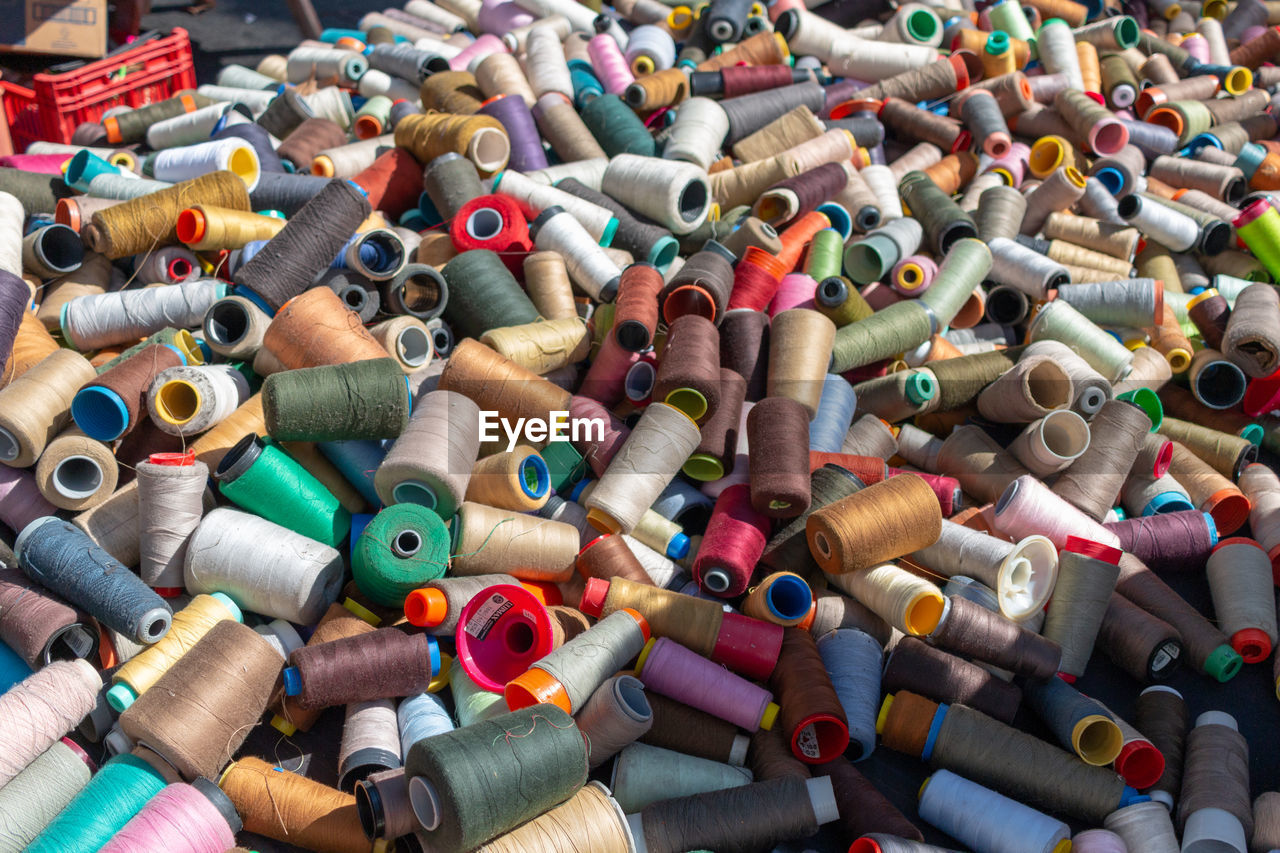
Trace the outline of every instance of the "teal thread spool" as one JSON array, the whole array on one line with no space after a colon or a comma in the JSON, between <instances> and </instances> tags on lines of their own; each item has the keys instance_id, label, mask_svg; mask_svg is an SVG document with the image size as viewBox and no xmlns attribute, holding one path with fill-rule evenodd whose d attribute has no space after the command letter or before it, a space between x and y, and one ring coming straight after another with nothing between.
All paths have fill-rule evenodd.
<instances>
[{"instance_id":1,"label":"teal thread spool","mask_svg":"<svg viewBox=\"0 0 1280 853\"><path fill-rule=\"evenodd\" d=\"M355 581L363 592L376 603L389 607L402 607L409 592L427 582L442 577L448 567L450 536L442 519L431 509L417 504L401 503L384 509L369 522L352 548L352 568Z\"/></svg>"},{"instance_id":2,"label":"teal thread spool","mask_svg":"<svg viewBox=\"0 0 1280 853\"><path fill-rule=\"evenodd\" d=\"M59 814L26 848L27 853L95 853L104 845L154 796L167 785L165 779L147 762L126 752L109 760L70 803Z\"/></svg>"},{"instance_id":3,"label":"teal thread spool","mask_svg":"<svg viewBox=\"0 0 1280 853\"><path fill-rule=\"evenodd\" d=\"M654 139L635 112L617 95L607 94L595 97L581 107L581 119L610 158L622 153L627 153L645 156L654 156L656 151Z\"/></svg>"},{"instance_id":4,"label":"teal thread spool","mask_svg":"<svg viewBox=\"0 0 1280 853\"><path fill-rule=\"evenodd\" d=\"M268 433L278 441L341 441L357 439L386 439L398 437L407 425L411 412L411 399L407 380L400 366L394 359L386 358L284 371L270 375L263 384L262 405Z\"/></svg>"},{"instance_id":5,"label":"teal thread spool","mask_svg":"<svg viewBox=\"0 0 1280 853\"><path fill-rule=\"evenodd\" d=\"M270 440L250 433L240 440L224 457L214 474L222 494L245 510L331 547L335 547L347 537L351 527L351 515L324 485Z\"/></svg>"},{"instance_id":6,"label":"teal thread spool","mask_svg":"<svg viewBox=\"0 0 1280 853\"><path fill-rule=\"evenodd\" d=\"M424 827L421 832L436 853L464 853L561 803L583 786L587 779L587 752L585 742L573 718L557 706L542 703L417 742L411 747L405 766L412 808Z\"/></svg>"}]
</instances>

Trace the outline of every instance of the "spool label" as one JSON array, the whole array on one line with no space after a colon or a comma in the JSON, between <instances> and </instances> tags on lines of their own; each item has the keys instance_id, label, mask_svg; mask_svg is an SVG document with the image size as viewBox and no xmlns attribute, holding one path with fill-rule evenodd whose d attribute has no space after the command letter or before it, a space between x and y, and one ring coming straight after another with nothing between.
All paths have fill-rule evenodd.
<instances>
[{"instance_id":1,"label":"spool label","mask_svg":"<svg viewBox=\"0 0 1280 853\"><path fill-rule=\"evenodd\" d=\"M819 746L818 739L812 724L803 727L797 734L795 740L795 746L805 757L816 760L821 757L821 751Z\"/></svg>"},{"instance_id":2,"label":"spool label","mask_svg":"<svg viewBox=\"0 0 1280 853\"><path fill-rule=\"evenodd\" d=\"M1172 642L1168 642L1158 647L1152 657L1150 668L1152 672L1161 672L1177 660L1180 651L1177 644Z\"/></svg>"},{"instance_id":3,"label":"spool label","mask_svg":"<svg viewBox=\"0 0 1280 853\"><path fill-rule=\"evenodd\" d=\"M464 629L467 634L478 640L484 640L499 621L501 617L514 608L514 602L499 593L493 593L484 603L480 605L465 624Z\"/></svg>"}]
</instances>

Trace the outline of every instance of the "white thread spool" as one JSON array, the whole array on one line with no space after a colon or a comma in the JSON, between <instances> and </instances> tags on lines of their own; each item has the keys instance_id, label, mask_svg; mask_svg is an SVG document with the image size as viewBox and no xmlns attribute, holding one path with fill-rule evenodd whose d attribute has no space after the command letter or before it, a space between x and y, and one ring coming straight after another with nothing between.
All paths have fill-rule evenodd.
<instances>
[{"instance_id":1,"label":"white thread spool","mask_svg":"<svg viewBox=\"0 0 1280 853\"><path fill-rule=\"evenodd\" d=\"M193 594L223 591L244 609L297 624L315 624L340 592L343 580L344 562L338 551L252 514L226 508L218 508L207 514L190 537L184 563L184 586Z\"/></svg>"},{"instance_id":2,"label":"white thread spool","mask_svg":"<svg viewBox=\"0 0 1280 853\"><path fill-rule=\"evenodd\" d=\"M577 286L594 299L605 302L612 302L619 287L621 270L573 215L557 205L546 209L529 224L538 251L556 251L563 257L571 279Z\"/></svg>"},{"instance_id":3,"label":"white thread spool","mask_svg":"<svg viewBox=\"0 0 1280 853\"><path fill-rule=\"evenodd\" d=\"M146 460L137 465L139 531L140 535L140 576L150 587L180 589L184 584L183 569L188 539L199 524L204 512L204 494L209 475L207 464L197 460L191 465L163 465Z\"/></svg>"},{"instance_id":4,"label":"white thread spool","mask_svg":"<svg viewBox=\"0 0 1280 853\"><path fill-rule=\"evenodd\" d=\"M329 118L345 130L349 130L355 118L355 110L349 94L342 88L335 86L330 86L320 89L308 95L301 96L304 103L312 112L315 117Z\"/></svg>"},{"instance_id":5,"label":"white thread spool","mask_svg":"<svg viewBox=\"0 0 1280 853\"><path fill-rule=\"evenodd\" d=\"M334 83L353 89L360 79L368 70L368 62L362 54L352 51L329 48L298 47L288 54L286 70L287 82L296 84L303 83L313 78L318 81Z\"/></svg>"},{"instance_id":6,"label":"white thread spool","mask_svg":"<svg viewBox=\"0 0 1280 853\"><path fill-rule=\"evenodd\" d=\"M254 303L240 296L229 296L218 300L206 311L202 325L205 341L214 352L230 360L250 360L261 347L270 318Z\"/></svg>"},{"instance_id":7,"label":"white thread spool","mask_svg":"<svg viewBox=\"0 0 1280 853\"><path fill-rule=\"evenodd\" d=\"M420 370L431 360L435 352L430 331L422 321L415 317L403 315L369 327L370 334L396 359L407 374Z\"/></svg>"},{"instance_id":8,"label":"white thread spool","mask_svg":"<svg viewBox=\"0 0 1280 853\"><path fill-rule=\"evenodd\" d=\"M247 141L237 138L226 138L189 146L166 149L157 153L153 165L153 173L158 180L177 183L220 170L231 171L243 180L250 192L257 187L261 169L257 152Z\"/></svg>"},{"instance_id":9,"label":"white thread spool","mask_svg":"<svg viewBox=\"0 0 1280 853\"><path fill-rule=\"evenodd\" d=\"M440 56L449 61L460 54L464 48L464 44L457 44L444 41L441 36L432 35L419 38L414 40L414 47Z\"/></svg>"},{"instance_id":10,"label":"white thread spool","mask_svg":"<svg viewBox=\"0 0 1280 853\"><path fill-rule=\"evenodd\" d=\"M664 28L653 25L641 25L632 30L625 55L626 60L634 74L642 76L672 67L676 58L676 47L671 34ZM682 102L680 109L683 110L686 102Z\"/></svg>"},{"instance_id":11,"label":"white thread spool","mask_svg":"<svg viewBox=\"0 0 1280 853\"><path fill-rule=\"evenodd\" d=\"M712 201L711 188L705 172L695 165L630 154L619 154L610 160L601 185L604 192L637 212L663 225L677 235L690 234L706 220Z\"/></svg>"},{"instance_id":12,"label":"white thread spool","mask_svg":"<svg viewBox=\"0 0 1280 853\"><path fill-rule=\"evenodd\" d=\"M229 87L269 91L274 98L280 82L281 81L239 64L232 64L221 67L215 78L216 84L221 87Z\"/></svg>"},{"instance_id":13,"label":"white thread spool","mask_svg":"<svg viewBox=\"0 0 1280 853\"><path fill-rule=\"evenodd\" d=\"M910 555L911 561L947 577L962 576L974 578L994 590L1000 612L1014 621L1022 621L1045 605L1056 583L1058 562L1056 547L1045 537L1033 534L1015 543L943 519L941 538L935 544Z\"/></svg>"},{"instance_id":14,"label":"white thread spool","mask_svg":"<svg viewBox=\"0 0 1280 853\"><path fill-rule=\"evenodd\" d=\"M889 167L884 165L871 165L863 168L859 174L875 196L880 211L882 224L892 219L902 219L904 214L897 188L897 180Z\"/></svg>"},{"instance_id":15,"label":"white thread spool","mask_svg":"<svg viewBox=\"0 0 1280 853\"><path fill-rule=\"evenodd\" d=\"M937 14L925 4L917 3L908 3L900 6L891 18L884 24L881 32L869 38L878 38L880 41L922 45L934 48L940 47L943 35L943 25Z\"/></svg>"},{"instance_id":16,"label":"white thread spool","mask_svg":"<svg viewBox=\"0 0 1280 853\"><path fill-rule=\"evenodd\" d=\"M551 186L566 178L572 177L596 191L601 191L604 173L609 163L608 158L601 157L576 162L557 164L547 168L526 173L526 177L535 182Z\"/></svg>"},{"instance_id":17,"label":"white thread spool","mask_svg":"<svg viewBox=\"0 0 1280 853\"><path fill-rule=\"evenodd\" d=\"M1161 244L1175 252L1187 252L1199 243L1201 232L1199 224L1192 218L1167 206L1149 200L1135 193L1126 196L1117 203L1117 214L1129 224L1135 227L1150 239Z\"/></svg>"},{"instance_id":18,"label":"white thread spool","mask_svg":"<svg viewBox=\"0 0 1280 853\"><path fill-rule=\"evenodd\" d=\"M883 658L883 650L877 640L862 631L852 628L835 629L816 640L817 647L847 718L851 744L857 744L862 752L852 760L859 761L869 757L875 748L876 736L876 720L879 708L880 682Z\"/></svg>"},{"instance_id":19,"label":"white thread spool","mask_svg":"<svg viewBox=\"0 0 1280 853\"><path fill-rule=\"evenodd\" d=\"M662 553L652 548L629 534L622 534L623 539L655 585L662 588L669 588L679 578L686 576L686 572L677 564ZM593 530L591 535L593 539L599 532ZM587 519L584 510L583 519Z\"/></svg>"},{"instance_id":20,"label":"white thread spool","mask_svg":"<svg viewBox=\"0 0 1280 853\"><path fill-rule=\"evenodd\" d=\"M549 92L556 92L573 99L573 88L570 73L563 50L561 38L553 26L536 24L529 29L525 44L524 70L532 91L538 98Z\"/></svg>"},{"instance_id":21,"label":"white thread spool","mask_svg":"<svg viewBox=\"0 0 1280 853\"><path fill-rule=\"evenodd\" d=\"M312 174L324 177L352 177L372 165L378 154L379 148L394 147L394 135L387 134L320 151L313 159L310 167Z\"/></svg>"},{"instance_id":22,"label":"white thread spool","mask_svg":"<svg viewBox=\"0 0 1280 853\"><path fill-rule=\"evenodd\" d=\"M683 797L750 784L754 778L751 770L642 743L631 743L618 754L610 781L610 787L619 803L627 813L641 812L648 804L675 797Z\"/></svg>"},{"instance_id":23,"label":"white thread spool","mask_svg":"<svg viewBox=\"0 0 1280 853\"><path fill-rule=\"evenodd\" d=\"M570 213L597 243L605 245L610 243L618 226L617 220L611 211L594 203L551 186L546 186L531 179L525 174L511 170L504 170L492 178L492 192L507 196L516 200L526 209L538 213L552 207L559 207Z\"/></svg>"},{"instance_id":24,"label":"white thread spool","mask_svg":"<svg viewBox=\"0 0 1280 853\"><path fill-rule=\"evenodd\" d=\"M829 584L853 597L901 632L915 636L927 635L935 628L943 610L944 598L936 585L893 564L884 564L878 566L838 575L826 574Z\"/></svg>"},{"instance_id":25,"label":"white thread spool","mask_svg":"<svg viewBox=\"0 0 1280 853\"><path fill-rule=\"evenodd\" d=\"M138 340L169 327L183 329L199 325L211 307L226 294L228 285L215 279L202 279L181 284L165 285L82 296L69 301L63 308L61 325L64 336L77 349L86 352Z\"/></svg>"},{"instance_id":26,"label":"white thread spool","mask_svg":"<svg viewBox=\"0 0 1280 853\"><path fill-rule=\"evenodd\" d=\"M0 236L0 269L8 272L19 278L23 276L23 225L25 218L25 210L21 202L14 196L6 192L0 192Z\"/></svg>"},{"instance_id":27,"label":"white thread spool","mask_svg":"<svg viewBox=\"0 0 1280 853\"><path fill-rule=\"evenodd\" d=\"M1076 40L1069 26L1063 20L1054 18L1047 21L1039 30L1036 37L1037 51L1046 74L1062 73L1068 76L1070 88L1082 92L1085 88L1076 47Z\"/></svg>"},{"instance_id":28,"label":"white thread spool","mask_svg":"<svg viewBox=\"0 0 1280 853\"><path fill-rule=\"evenodd\" d=\"M157 150L176 147L189 146L209 139L215 126L231 106L225 99L215 99L219 102L157 122L148 128L146 134L147 147Z\"/></svg>"},{"instance_id":29,"label":"white thread spool","mask_svg":"<svg viewBox=\"0 0 1280 853\"><path fill-rule=\"evenodd\" d=\"M199 434L224 420L249 397L249 385L242 373L227 364L182 366L166 369L157 376L147 394L147 407L151 420L163 431L172 435L189 436Z\"/></svg>"},{"instance_id":30,"label":"white thread spool","mask_svg":"<svg viewBox=\"0 0 1280 853\"><path fill-rule=\"evenodd\" d=\"M697 425L682 412L664 403L653 403L645 409L639 421L613 459L587 500L588 517L593 526L603 531L630 533L698 445L700 434Z\"/></svg>"},{"instance_id":31,"label":"white thread spool","mask_svg":"<svg viewBox=\"0 0 1280 853\"><path fill-rule=\"evenodd\" d=\"M1088 448L1091 436L1088 423L1076 412L1068 410L1056 410L1033 422L1009 445L1008 450L1032 473L1042 478L1065 468Z\"/></svg>"},{"instance_id":32,"label":"white thread spool","mask_svg":"<svg viewBox=\"0 0 1280 853\"><path fill-rule=\"evenodd\" d=\"M450 33L467 29L468 25L467 19L449 10L427 0L409 0L404 6L404 11L428 22L440 28L442 32Z\"/></svg>"},{"instance_id":33,"label":"white thread spool","mask_svg":"<svg viewBox=\"0 0 1280 853\"><path fill-rule=\"evenodd\" d=\"M1145 853L1181 853L1168 808L1155 800L1126 806L1111 813L1104 820L1105 828L1120 836L1130 850Z\"/></svg>"},{"instance_id":34,"label":"white thread spool","mask_svg":"<svg viewBox=\"0 0 1280 853\"><path fill-rule=\"evenodd\" d=\"M925 783L921 790L919 808L920 817L980 853L1052 853L1060 849L1069 849L1071 832L1067 825L1041 812L946 770L937 770Z\"/></svg>"},{"instance_id":35,"label":"white thread spool","mask_svg":"<svg viewBox=\"0 0 1280 853\"><path fill-rule=\"evenodd\" d=\"M1069 280L1068 270L1061 264L1015 241L1002 237L995 237L989 241L993 264L989 277L991 281L1012 286L1036 300L1046 299L1048 290L1066 285Z\"/></svg>"},{"instance_id":36,"label":"white thread spool","mask_svg":"<svg viewBox=\"0 0 1280 853\"><path fill-rule=\"evenodd\" d=\"M674 123L668 130L668 137L662 156L668 160L678 160L692 163L705 170L714 162L729 128L728 116L718 102L702 97L694 97L681 102Z\"/></svg>"},{"instance_id":37,"label":"white thread spool","mask_svg":"<svg viewBox=\"0 0 1280 853\"><path fill-rule=\"evenodd\" d=\"M361 78L357 86L358 93L366 99L381 95L387 97L393 101L400 100L405 100L413 104L419 104L419 89L401 78L386 73L376 69L370 69Z\"/></svg>"},{"instance_id":38,"label":"white thread spool","mask_svg":"<svg viewBox=\"0 0 1280 853\"><path fill-rule=\"evenodd\" d=\"M542 18L558 14L568 19L575 31L586 33L595 33L594 24L596 13L572 0L518 0L517 5L533 14L537 17Z\"/></svg>"}]
</instances>

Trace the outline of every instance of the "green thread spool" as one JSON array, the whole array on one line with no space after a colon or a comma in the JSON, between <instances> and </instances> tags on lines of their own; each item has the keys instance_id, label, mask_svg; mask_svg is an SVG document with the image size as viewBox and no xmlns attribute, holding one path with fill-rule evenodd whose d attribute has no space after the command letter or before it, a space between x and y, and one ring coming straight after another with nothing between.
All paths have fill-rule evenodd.
<instances>
[{"instance_id":1,"label":"green thread spool","mask_svg":"<svg viewBox=\"0 0 1280 853\"><path fill-rule=\"evenodd\" d=\"M815 294L815 306L819 312L825 315L839 328L865 319L876 313L857 290L853 282L843 276L835 275L821 280Z\"/></svg>"},{"instance_id":2,"label":"green thread spool","mask_svg":"<svg viewBox=\"0 0 1280 853\"><path fill-rule=\"evenodd\" d=\"M432 510L417 504L401 503L384 509L370 521L352 547L352 570L357 586L375 603L388 607L402 608L408 593L427 582L442 577L448 567L450 535L442 519Z\"/></svg>"},{"instance_id":3,"label":"green thread spool","mask_svg":"<svg viewBox=\"0 0 1280 853\"><path fill-rule=\"evenodd\" d=\"M607 94L596 97L583 106L580 113L583 122L610 158L622 153L627 153L645 156L654 156L656 152L655 142L648 130L633 110L617 95Z\"/></svg>"},{"instance_id":4,"label":"green thread spool","mask_svg":"<svg viewBox=\"0 0 1280 853\"><path fill-rule=\"evenodd\" d=\"M1245 243L1256 258L1262 263L1275 279L1280 280L1280 214L1265 200L1259 200L1246 208L1234 221L1237 234Z\"/></svg>"},{"instance_id":5,"label":"green thread spool","mask_svg":"<svg viewBox=\"0 0 1280 853\"><path fill-rule=\"evenodd\" d=\"M478 339L490 329L534 323L539 319L538 311L497 254L484 248L461 253L451 260L440 270L448 286L449 297L442 316L453 331L456 339L467 337Z\"/></svg>"},{"instance_id":6,"label":"green thread spool","mask_svg":"<svg viewBox=\"0 0 1280 853\"><path fill-rule=\"evenodd\" d=\"M351 526L351 514L326 487L300 464L289 456L270 439L263 439L252 433L245 436L225 454L214 474L222 494L245 510L334 548L348 536Z\"/></svg>"},{"instance_id":7,"label":"green thread spool","mask_svg":"<svg viewBox=\"0 0 1280 853\"><path fill-rule=\"evenodd\" d=\"M1003 0L989 8L989 19L992 30L1002 30L1010 36L1028 42L1031 48L1031 59L1037 58L1035 33L1027 19L1020 3L1016 0Z\"/></svg>"},{"instance_id":8,"label":"green thread spool","mask_svg":"<svg viewBox=\"0 0 1280 853\"><path fill-rule=\"evenodd\" d=\"M104 845L156 794L167 785L165 779L147 762L131 754L118 755L106 762L81 791L31 843L26 849L27 853L95 853Z\"/></svg>"},{"instance_id":9,"label":"green thread spool","mask_svg":"<svg viewBox=\"0 0 1280 853\"><path fill-rule=\"evenodd\" d=\"M1109 381L1113 382L1123 377L1128 371L1134 355L1123 344L1082 315L1069 304L1061 300L1055 300L1044 305L1032 319L1028 329L1027 338L1029 342L1047 339L1057 340L1071 348Z\"/></svg>"},{"instance_id":10,"label":"green thread spool","mask_svg":"<svg viewBox=\"0 0 1280 853\"><path fill-rule=\"evenodd\" d=\"M1145 122L1166 128L1178 134L1178 146L1185 146L1192 138L1208 131L1213 123L1213 115L1203 102L1190 100L1168 102L1154 109L1146 116Z\"/></svg>"},{"instance_id":11,"label":"green thread spool","mask_svg":"<svg viewBox=\"0 0 1280 853\"><path fill-rule=\"evenodd\" d=\"M181 351L186 358L188 365L198 365L204 363L203 353L197 341L189 331L167 327L127 349L96 368L98 375L102 374L121 363L152 344L159 344L171 346Z\"/></svg>"},{"instance_id":12,"label":"green thread spool","mask_svg":"<svg viewBox=\"0 0 1280 853\"><path fill-rule=\"evenodd\" d=\"M950 196L940 189L929 175L919 170L907 173L899 183L899 193L913 216L920 222L927 240L938 255L947 254L953 245L962 238L978 238L977 227L972 217L960 207Z\"/></svg>"},{"instance_id":13,"label":"green thread spool","mask_svg":"<svg viewBox=\"0 0 1280 853\"><path fill-rule=\"evenodd\" d=\"M905 301L893 304L865 319L837 329L832 348L832 372L840 373L885 359L913 349L929 340L937 329L936 321L928 307L917 301Z\"/></svg>"},{"instance_id":14,"label":"green thread spool","mask_svg":"<svg viewBox=\"0 0 1280 853\"><path fill-rule=\"evenodd\" d=\"M405 764L411 804L423 827L421 834L436 853L459 853L470 850L565 801L587 782L587 752L584 738L571 716L554 705L540 704L416 742L410 749Z\"/></svg>"},{"instance_id":15,"label":"green thread spool","mask_svg":"<svg viewBox=\"0 0 1280 853\"><path fill-rule=\"evenodd\" d=\"M986 244L978 239L965 238L955 242L943 260L928 290L920 297L920 301L932 310L939 326L949 325L992 269L992 255Z\"/></svg>"},{"instance_id":16,"label":"green thread spool","mask_svg":"<svg viewBox=\"0 0 1280 853\"><path fill-rule=\"evenodd\" d=\"M816 281L820 282L827 278L840 275L841 270L844 242L839 232L833 229L824 229L816 233L810 243L805 264L805 272Z\"/></svg>"},{"instance_id":17,"label":"green thread spool","mask_svg":"<svg viewBox=\"0 0 1280 853\"><path fill-rule=\"evenodd\" d=\"M412 402L407 381L399 362L386 358L284 371L268 376L262 387L262 405L268 434L280 441L334 441L363 439L374 440L398 437L408 424Z\"/></svg>"}]
</instances>

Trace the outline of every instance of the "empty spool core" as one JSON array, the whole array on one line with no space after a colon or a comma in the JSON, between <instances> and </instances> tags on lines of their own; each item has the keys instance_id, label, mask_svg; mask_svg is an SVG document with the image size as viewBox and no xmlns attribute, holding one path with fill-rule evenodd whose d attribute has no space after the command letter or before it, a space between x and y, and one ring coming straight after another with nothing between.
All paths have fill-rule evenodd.
<instances>
[{"instance_id":1,"label":"empty spool core","mask_svg":"<svg viewBox=\"0 0 1280 853\"><path fill-rule=\"evenodd\" d=\"M481 208L472 212L466 223L466 231L468 235L477 240L490 240L497 236L502 230L504 222L500 213L492 208Z\"/></svg>"},{"instance_id":2,"label":"empty spool core","mask_svg":"<svg viewBox=\"0 0 1280 853\"><path fill-rule=\"evenodd\" d=\"M210 310L204 331L214 343L226 346L233 345L242 340L247 333L250 325L248 310L244 305L236 301L224 300L214 304Z\"/></svg>"},{"instance_id":3,"label":"empty spool core","mask_svg":"<svg viewBox=\"0 0 1280 853\"><path fill-rule=\"evenodd\" d=\"M91 497L101 487L103 480L103 472L97 461L83 455L74 455L66 458L56 465L52 474L52 485L59 494L69 499L80 500Z\"/></svg>"},{"instance_id":4,"label":"empty spool core","mask_svg":"<svg viewBox=\"0 0 1280 853\"><path fill-rule=\"evenodd\" d=\"M708 185L701 180L695 180L689 182L681 192L678 201L678 205L681 217L686 222L696 221L705 211L708 201Z\"/></svg>"},{"instance_id":5,"label":"empty spool core","mask_svg":"<svg viewBox=\"0 0 1280 853\"><path fill-rule=\"evenodd\" d=\"M430 357L433 351L430 332L416 325L405 328L397 335L396 346L399 357L406 364L412 367L418 367L425 363Z\"/></svg>"}]
</instances>

